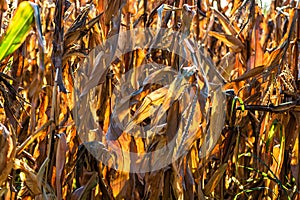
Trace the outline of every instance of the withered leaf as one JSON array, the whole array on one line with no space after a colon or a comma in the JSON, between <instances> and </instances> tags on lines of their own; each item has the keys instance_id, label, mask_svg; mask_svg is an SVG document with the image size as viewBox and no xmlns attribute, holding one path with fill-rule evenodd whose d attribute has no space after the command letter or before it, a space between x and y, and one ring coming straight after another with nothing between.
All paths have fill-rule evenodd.
<instances>
[{"instance_id":1,"label":"withered leaf","mask_svg":"<svg viewBox=\"0 0 300 200\"><path fill-rule=\"evenodd\" d=\"M211 36L215 37L223 42L234 52L240 52L245 48L243 44L240 40L241 39L236 38L235 36L222 33L218 33L213 31L209 31L211 32L207 33Z\"/></svg>"},{"instance_id":2,"label":"withered leaf","mask_svg":"<svg viewBox=\"0 0 300 200\"><path fill-rule=\"evenodd\" d=\"M246 72L242 75L239 77L231 81L235 82L245 80L249 78L251 78L257 75L262 73L264 71L265 67L263 66L258 66L260 67L256 67Z\"/></svg>"},{"instance_id":3,"label":"withered leaf","mask_svg":"<svg viewBox=\"0 0 300 200\"><path fill-rule=\"evenodd\" d=\"M228 165L227 163L223 163L214 173L210 178L207 184L205 185L204 190L204 194L208 196L215 188L218 184L222 178L226 169Z\"/></svg>"}]
</instances>

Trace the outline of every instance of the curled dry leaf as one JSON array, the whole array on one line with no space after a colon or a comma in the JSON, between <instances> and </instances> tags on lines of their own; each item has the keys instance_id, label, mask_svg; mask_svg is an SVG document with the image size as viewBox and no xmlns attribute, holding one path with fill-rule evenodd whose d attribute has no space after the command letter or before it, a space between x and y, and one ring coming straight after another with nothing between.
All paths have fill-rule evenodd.
<instances>
[{"instance_id":1,"label":"curled dry leaf","mask_svg":"<svg viewBox=\"0 0 300 200\"><path fill-rule=\"evenodd\" d=\"M10 173L13 166L13 160L15 156L16 150L15 142L12 135L5 126L1 123L0 124L0 147L1 145L0 154L0 169L1 173L0 178L0 184L1 186L3 182L7 180L8 174Z\"/></svg>"},{"instance_id":2,"label":"curled dry leaf","mask_svg":"<svg viewBox=\"0 0 300 200\"><path fill-rule=\"evenodd\" d=\"M129 132L133 127L133 126L138 124L145 120L147 118L154 115L158 109L159 107L163 102L166 94L168 90L168 88L164 87L162 87L147 95L144 99L141 105L137 110L132 118L132 119L126 127L125 132Z\"/></svg>"},{"instance_id":3,"label":"curled dry leaf","mask_svg":"<svg viewBox=\"0 0 300 200\"><path fill-rule=\"evenodd\" d=\"M231 23L230 22L221 12L214 8L212 9L213 11L213 15L215 15L218 20L219 20L222 25L222 27L225 31L226 34L231 35L236 37L236 35L237 37L240 30Z\"/></svg>"},{"instance_id":4,"label":"curled dry leaf","mask_svg":"<svg viewBox=\"0 0 300 200\"><path fill-rule=\"evenodd\" d=\"M42 189L43 188L39 187L38 181L37 174L26 162L26 161L18 159L15 159L14 164L14 169L20 169L23 174L24 174L21 178L22 181L25 182L26 187L32 192L34 196L42 193Z\"/></svg>"}]
</instances>

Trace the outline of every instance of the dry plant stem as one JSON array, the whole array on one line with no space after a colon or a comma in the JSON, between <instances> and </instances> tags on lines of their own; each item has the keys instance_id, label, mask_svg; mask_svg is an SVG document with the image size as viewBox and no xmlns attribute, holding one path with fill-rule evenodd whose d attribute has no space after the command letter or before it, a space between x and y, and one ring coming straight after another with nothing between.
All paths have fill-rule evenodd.
<instances>
[{"instance_id":1,"label":"dry plant stem","mask_svg":"<svg viewBox=\"0 0 300 200\"><path fill-rule=\"evenodd\" d=\"M50 135L48 135L49 138L47 146L47 159L51 160L50 159L51 147L53 135L53 131L55 130L56 126L55 114L56 114L55 110L56 106L57 94L58 78L59 72L59 68L56 68L55 80L54 82L52 100L51 110L50 119ZM45 176L45 180L47 180L48 176L47 178L48 173L49 161L46 165Z\"/></svg>"},{"instance_id":2,"label":"dry plant stem","mask_svg":"<svg viewBox=\"0 0 300 200\"><path fill-rule=\"evenodd\" d=\"M24 141L17 149L17 155L18 155L26 148L38 137L40 132L46 129L46 128L54 121L50 119L49 121L48 121L44 124L37 130Z\"/></svg>"},{"instance_id":3,"label":"dry plant stem","mask_svg":"<svg viewBox=\"0 0 300 200\"><path fill-rule=\"evenodd\" d=\"M298 19L296 27L297 41L296 39L295 46L294 68L295 67L294 71L295 71L293 75L294 75L295 80L300 80L299 77L299 71L298 67L299 63L298 63L300 48L300 20L299 22L300 18L299 11L297 10L298 15ZM297 3L297 8L298 6L299 0Z\"/></svg>"},{"instance_id":4,"label":"dry plant stem","mask_svg":"<svg viewBox=\"0 0 300 200\"><path fill-rule=\"evenodd\" d=\"M276 106L272 106L256 105L245 105L245 110L262 111L278 113L288 112L286 111L292 110L299 111L300 109L298 103L297 105L297 101L294 101L290 102ZM240 106L236 109L238 110L242 110L242 108Z\"/></svg>"}]
</instances>

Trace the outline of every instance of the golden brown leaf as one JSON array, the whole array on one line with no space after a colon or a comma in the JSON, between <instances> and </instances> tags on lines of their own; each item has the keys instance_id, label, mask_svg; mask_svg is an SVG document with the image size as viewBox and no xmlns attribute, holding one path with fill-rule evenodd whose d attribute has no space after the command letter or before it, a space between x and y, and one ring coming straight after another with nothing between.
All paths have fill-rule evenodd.
<instances>
[{"instance_id":1,"label":"golden brown leaf","mask_svg":"<svg viewBox=\"0 0 300 200\"><path fill-rule=\"evenodd\" d=\"M211 177L206 185L205 185L204 189L204 193L205 195L209 195L215 188L221 180L228 165L227 163L223 163L214 173Z\"/></svg>"},{"instance_id":2,"label":"golden brown leaf","mask_svg":"<svg viewBox=\"0 0 300 200\"><path fill-rule=\"evenodd\" d=\"M16 145L12 137L12 135L5 126L1 123L0 124L0 147L1 145L0 154L0 169L1 173L0 178L0 184L4 184L3 183L7 178L9 173L10 173L13 166L13 160L15 156Z\"/></svg>"},{"instance_id":3,"label":"golden brown leaf","mask_svg":"<svg viewBox=\"0 0 300 200\"><path fill-rule=\"evenodd\" d=\"M60 134L58 138L59 138L57 147L56 156L56 181L57 197L58 199L62 198L61 194L62 190L63 176L63 172L66 160L66 155L67 147L66 136L63 132L62 134Z\"/></svg>"},{"instance_id":4,"label":"golden brown leaf","mask_svg":"<svg viewBox=\"0 0 300 200\"><path fill-rule=\"evenodd\" d=\"M240 40L241 39L236 38L235 36L222 33L218 33L213 31L209 31L211 32L207 33L211 36L215 37L226 44L232 51L237 53L242 51L245 48L243 44Z\"/></svg>"}]
</instances>

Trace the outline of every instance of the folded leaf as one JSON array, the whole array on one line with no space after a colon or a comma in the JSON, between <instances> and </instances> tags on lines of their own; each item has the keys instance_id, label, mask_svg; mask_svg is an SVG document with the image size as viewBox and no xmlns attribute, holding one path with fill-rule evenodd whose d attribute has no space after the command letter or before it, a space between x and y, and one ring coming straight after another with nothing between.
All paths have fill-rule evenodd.
<instances>
[{"instance_id":1,"label":"folded leaf","mask_svg":"<svg viewBox=\"0 0 300 200\"><path fill-rule=\"evenodd\" d=\"M218 19L222 25L223 28L227 34L235 36L236 34L237 36L239 31L238 27L234 27L234 25L230 23L230 22L221 12L214 8L213 9L213 13Z\"/></svg>"},{"instance_id":2,"label":"folded leaf","mask_svg":"<svg viewBox=\"0 0 300 200\"><path fill-rule=\"evenodd\" d=\"M232 80L233 82L245 80L249 78L253 77L263 72L265 68L263 67L265 66L261 66L254 68L246 72L242 75L236 79Z\"/></svg>"}]
</instances>

